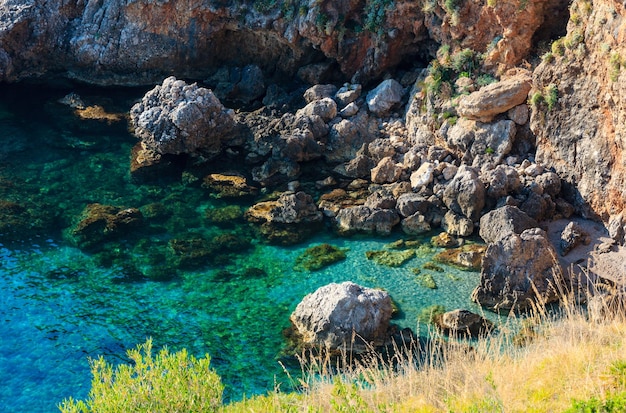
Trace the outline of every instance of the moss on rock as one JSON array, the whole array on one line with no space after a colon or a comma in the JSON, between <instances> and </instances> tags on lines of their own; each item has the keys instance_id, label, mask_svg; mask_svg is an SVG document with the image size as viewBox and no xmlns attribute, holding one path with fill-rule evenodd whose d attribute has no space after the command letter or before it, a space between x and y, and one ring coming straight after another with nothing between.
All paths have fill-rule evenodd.
<instances>
[{"instance_id":1,"label":"moss on rock","mask_svg":"<svg viewBox=\"0 0 626 413\"><path fill-rule=\"evenodd\" d=\"M436 304L423 308L420 312L418 316L418 322L423 323L436 323L437 319L440 319L446 311L445 307L441 305Z\"/></svg>"},{"instance_id":2,"label":"moss on rock","mask_svg":"<svg viewBox=\"0 0 626 413\"><path fill-rule=\"evenodd\" d=\"M444 269L441 267L432 262L426 262L423 266L424 269L439 272L444 272Z\"/></svg>"},{"instance_id":3,"label":"moss on rock","mask_svg":"<svg viewBox=\"0 0 626 413\"><path fill-rule=\"evenodd\" d=\"M410 249L408 250L394 251L380 250L368 251L365 253L368 260L372 260L378 264L387 266L392 267L398 267L402 265L406 262L415 257L415 250Z\"/></svg>"},{"instance_id":4,"label":"moss on rock","mask_svg":"<svg viewBox=\"0 0 626 413\"><path fill-rule=\"evenodd\" d=\"M343 249L326 243L308 248L300 255L296 259L295 269L300 271L304 270L309 271L315 271L330 265L334 263L345 259L347 249Z\"/></svg>"},{"instance_id":5,"label":"moss on rock","mask_svg":"<svg viewBox=\"0 0 626 413\"><path fill-rule=\"evenodd\" d=\"M235 205L229 205L224 207L218 208L208 208L205 212L205 218L207 223L218 226L223 227L228 227L232 226L235 222L242 221L244 213L242 207Z\"/></svg>"},{"instance_id":6,"label":"moss on rock","mask_svg":"<svg viewBox=\"0 0 626 413\"><path fill-rule=\"evenodd\" d=\"M433 289L437 289L438 287L436 282L432 274L427 273L417 277L417 279L420 284L421 285L426 288Z\"/></svg>"},{"instance_id":7,"label":"moss on rock","mask_svg":"<svg viewBox=\"0 0 626 413\"><path fill-rule=\"evenodd\" d=\"M407 240L401 239L387 244L383 247L386 249L398 250L410 248L415 248L419 247L422 243L418 240Z\"/></svg>"}]
</instances>

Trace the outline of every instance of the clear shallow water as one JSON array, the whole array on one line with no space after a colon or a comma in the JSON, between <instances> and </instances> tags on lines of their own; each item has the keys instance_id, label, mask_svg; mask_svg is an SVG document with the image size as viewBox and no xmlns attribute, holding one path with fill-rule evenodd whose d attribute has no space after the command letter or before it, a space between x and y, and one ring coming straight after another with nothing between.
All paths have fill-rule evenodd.
<instances>
[{"instance_id":1,"label":"clear shallow water","mask_svg":"<svg viewBox=\"0 0 626 413\"><path fill-rule=\"evenodd\" d=\"M164 185L138 185L131 183L128 170L130 150L135 141L122 124L78 120L70 111L54 103L68 90L5 89L0 98L0 200L22 204L29 213L20 215L30 223L14 234L6 224L0 239L0 322L2 326L0 348L0 403L7 412L51 412L64 397L86 398L90 385L88 358L103 354L110 363L125 362L125 351L151 336L157 348L166 345L175 351L184 347L197 356L211 355L213 365L226 385L226 399L265 392L281 382L288 389L288 379L278 360L290 365L282 352L284 341L281 331L289 325L288 317L303 296L330 282L352 281L367 286L387 289L403 313L394 323L415 329L419 310L433 304L478 310L468 297L478 282L478 274L444 266L444 273L431 272L440 288L433 290L422 287L411 270L432 259L432 254L420 255L397 269L379 265L365 258L367 250L379 250L402 235L380 238L365 237L339 238L327 232L294 247L270 246L253 237L250 249L204 267L187 270L166 266L171 275L164 281L155 281L141 275L160 265L168 240L191 232L209 237L225 232L248 236L255 233L243 222L235 228L219 228L206 223L203 211L225 205L199 186L175 182ZM158 202L167 206L169 213L148 223L150 228L126 240L106 244L103 249L85 253L68 242L67 232L85 206L93 201L110 205L142 208ZM346 260L315 272L294 271L295 260L306 248L324 242L348 249ZM110 92L103 102L102 91L95 91L106 110L126 112L143 91ZM81 91L85 99L94 91ZM255 274L245 273L249 267L257 270Z\"/></svg>"}]
</instances>

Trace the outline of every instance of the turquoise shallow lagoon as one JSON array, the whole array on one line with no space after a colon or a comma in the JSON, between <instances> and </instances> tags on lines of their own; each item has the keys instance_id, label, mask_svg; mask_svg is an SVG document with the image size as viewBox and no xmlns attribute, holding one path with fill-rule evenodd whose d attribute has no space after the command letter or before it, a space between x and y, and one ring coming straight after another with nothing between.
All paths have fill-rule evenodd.
<instances>
[{"instance_id":1,"label":"turquoise shallow lagoon","mask_svg":"<svg viewBox=\"0 0 626 413\"><path fill-rule=\"evenodd\" d=\"M340 238L327 230L301 244L289 247L268 245L242 220L227 228L213 226L204 219L206 211L226 205L198 185L178 181L146 185L132 184L129 173L130 148L136 142L123 121L114 123L79 119L67 108L55 102L70 90L1 87L0 102L0 204L3 208L0 238L0 321L2 328L0 346L0 403L6 412L51 412L64 397L86 398L91 383L88 358L103 355L111 363L125 362L125 351L152 336L156 348L166 345L174 351L185 347L195 356L212 355L212 364L226 385L226 400L262 393L277 386L289 390L290 382L280 362L297 378L300 370L284 352L283 329L289 326L289 316L303 296L328 283L350 280L368 287L386 288L402 311L394 323L417 330L418 311L433 304L480 311L469 299L471 290L477 285L479 274L442 265L444 272L430 271L439 287L435 290L422 287L412 269L423 267L437 250L428 249L398 268L383 267L366 258L366 251L383 249L388 243L403 237L400 233L385 238L363 237ZM87 204L93 203L138 208L144 211L157 204L165 206L168 212L149 221L146 228L130 237L112 241L97 250L82 251L68 241L67 233ZM224 233L250 238L250 248L202 266L176 268L162 261L169 240L191 234L209 237ZM347 249L347 259L315 272L294 270L295 260L306 248L325 242ZM79 90L83 98L97 100L107 111L124 113L144 91L118 91ZM151 277L154 272L168 276Z\"/></svg>"}]
</instances>

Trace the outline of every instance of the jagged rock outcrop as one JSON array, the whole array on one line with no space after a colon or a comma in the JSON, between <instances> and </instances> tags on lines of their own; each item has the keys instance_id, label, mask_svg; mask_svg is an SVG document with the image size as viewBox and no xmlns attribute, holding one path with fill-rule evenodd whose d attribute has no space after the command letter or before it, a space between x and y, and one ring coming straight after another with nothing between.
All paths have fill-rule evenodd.
<instances>
[{"instance_id":1,"label":"jagged rock outcrop","mask_svg":"<svg viewBox=\"0 0 626 413\"><path fill-rule=\"evenodd\" d=\"M246 213L246 218L253 222L264 222L282 224L305 224L321 222L323 216L310 195L303 192L289 193L282 194L276 201L266 201L260 202L252 206Z\"/></svg>"},{"instance_id":2,"label":"jagged rock outcrop","mask_svg":"<svg viewBox=\"0 0 626 413\"><path fill-rule=\"evenodd\" d=\"M204 79L222 65L242 69L253 63L266 74L284 73L301 77L311 83L329 81L338 73L345 79L352 77L358 81L370 81L399 64L403 59L418 56L434 41L440 44L454 44L456 49L471 48L480 52L488 51L487 61L493 66L510 67L525 58L531 47L531 39L544 20L544 13L551 13L550 6L561 1L519 0L491 5L466 1L453 3L454 9L441 0L428 7L410 0L380 1L337 1L299 0L280 2L252 0L229 2L218 0L177 0L173 1L125 0L50 2L43 0L3 0L0 6L0 81L14 81L30 77L59 75L101 85L134 85L155 83L168 74L183 78ZM234 90L233 100L249 101L257 92L239 94ZM256 74L241 72L228 74L234 80Z\"/></svg>"},{"instance_id":3,"label":"jagged rock outcrop","mask_svg":"<svg viewBox=\"0 0 626 413\"><path fill-rule=\"evenodd\" d=\"M524 231L520 234L512 233L496 242L489 244L482 261L480 285L472 292L472 300L490 309L498 311L514 309L519 310L531 308L534 302L547 303L557 300L557 283L563 281L558 278L562 273L555 249L549 241L546 232L538 228L533 228Z\"/></svg>"},{"instance_id":4,"label":"jagged rock outcrop","mask_svg":"<svg viewBox=\"0 0 626 413\"><path fill-rule=\"evenodd\" d=\"M210 90L194 84L189 85L185 82L174 77L169 77L146 94L141 101L133 106L130 112L131 121L134 128L134 133L141 141L142 149L155 152L161 155L195 154L199 153L204 156L213 157L219 154L222 149L223 142L233 139L232 133L235 126L234 112L225 108Z\"/></svg>"},{"instance_id":5,"label":"jagged rock outcrop","mask_svg":"<svg viewBox=\"0 0 626 413\"><path fill-rule=\"evenodd\" d=\"M515 206L506 205L489 212L482 216L480 220L480 228L479 233L481 238L487 243L494 243L512 234L520 234L525 230L537 227L537 222Z\"/></svg>"},{"instance_id":6,"label":"jagged rock outcrop","mask_svg":"<svg viewBox=\"0 0 626 413\"><path fill-rule=\"evenodd\" d=\"M368 343L377 346L382 345L389 337L389 329L392 310L392 304L390 296L384 291L360 286L351 282L345 282L340 284L334 283L321 287L313 293L304 297L290 317L293 327L301 342L304 346L324 348L334 350L344 348L354 351L365 350Z\"/></svg>"},{"instance_id":7,"label":"jagged rock outcrop","mask_svg":"<svg viewBox=\"0 0 626 413\"><path fill-rule=\"evenodd\" d=\"M462 214L467 218L473 221L477 221L485 204L485 189L484 185L479 178L479 171L474 168L462 165L458 170L455 176L445 189L443 196L443 200L447 207L458 214Z\"/></svg>"},{"instance_id":8,"label":"jagged rock outcrop","mask_svg":"<svg viewBox=\"0 0 626 413\"><path fill-rule=\"evenodd\" d=\"M468 1L450 2L443 0L438 0L426 6L426 25L432 38L442 44L455 44L458 49L468 48L486 53L486 60L489 65L503 69L509 68L521 62L532 47L533 36L542 26L544 22L544 16L550 16L546 26L559 26L554 20L554 9L566 9L564 2L534 1L517 0L493 3Z\"/></svg>"},{"instance_id":9,"label":"jagged rock outcrop","mask_svg":"<svg viewBox=\"0 0 626 413\"><path fill-rule=\"evenodd\" d=\"M623 69L626 46L623 40L626 35L626 12L621 3L613 0L603 0L591 3L576 0L571 6L567 35L552 46L552 50L535 70L533 75L534 89L531 94L535 103L531 118L531 127L537 138L537 161L551 168L565 181L564 191L567 199L585 217L599 217L605 222L613 222L626 207L626 162L624 120L626 116L626 73ZM614 227L624 227L623 221Z\"/></svg>"},{"instance_id":10,"label":"jagged rock outcrop","mask_svg":"<svg viewBox=\"0 0 626 413\"><path fill-rule=\"evenodd\" d=\"M4 0L0 5L0 80L14 81L28 77L57 74L87 82L105 85L118 84L150 84L171 73L187 78L203 78L220 66L229 65L241 67L254 63L266 73L282 72L293 75L305 65L320 62L327 66L326 72L317 70L317 77L337 72L331 63L336 62L344 77L356 76L365 80L372 79L399 62L404 56L415 54L426 36L421 7L412 1L397 1L393 4L374 2L320 2L313 0L278 2L245 1L230 3L217 0L180 0L163 2L118 0L65 2L49 2L42 0Z\"/></svg>"}]
</instances>

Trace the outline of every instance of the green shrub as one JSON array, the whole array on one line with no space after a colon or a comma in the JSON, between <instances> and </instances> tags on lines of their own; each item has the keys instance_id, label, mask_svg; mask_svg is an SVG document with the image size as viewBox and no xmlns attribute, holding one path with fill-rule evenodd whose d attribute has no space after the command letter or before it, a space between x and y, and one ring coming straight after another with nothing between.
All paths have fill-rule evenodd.
<instances>
[{"instance_id":1,"label":"green shrub","mask_svg":"<svg viewBox=\"0 0 626 413\"><path fill-rule=\"evenodd\" d=\"M253 6L256 10L262 13L266 13L270 11L276 6L277 2L277 0L255 0Z\"/></svg>"},{"instance_id":2,"label":"green shrub","mask_svg":"<svg viewBox=\"0 0 626 413\"><path fill-rule=\"evenodd\" d=\"M340 377L336 376L331 394L331 400L330 402L334 412L351 413L363 413L372 411L362 397L359 387L354 383L348 384L341 380Z\"/></svg>"},{"instance_id":3,"label":"green shrub","mask_svg":"<svg viewBox=\"0 0 626 413\"><path fill-rule=\"evenodd\" d=\"M458 11L458 6L459 8L461 0L445 0L444 3L444 7L447 12L451 14Z\"/></svg>"},{"instance_id":4,"label":"green shrub","mask_svg":"<svg viewBox=\"0 0 626 413\"><path fill-rule=\"evenodd\" d=\"M568 413L611 413L626 412L626 361L622 360L617 360L610 366L608 375L612 382L613 387L619 391L609 392L607 396L602 399L595 397L585 400L576 400L572 402L572 407L565 412Z\"/></svg>"},{"instance_id":5,"label":"green shrub","mask_svg":"<svg viewBox=\"0 0 626 413\"><path fill-rule=\"evenodd\" d=\"M558 56L563 56L565 52L565 48L564 41L562 38L554 41L551 46L551 51L553 55Z\"/></svg>"},{"instance_id":6,"label":"green shrub","mask_svg":"<svg viewBox=\"0 0 626 413\"><path fill-rule=\"evenodd\" d=\"M451 66L454 71L458 73L463 72L472 73L475 69L477 65L476 58L476 53L472 49L466 48L454 54L451 57Z\"/></svg>"},{"instance_id":7,"label":"green shrub","mask_svg":"<svg viewBox=\"0 0 626 413\"><path fill-rule=\"evenodd\" d=\"M93 378L90 392L87 401L77 401L71 398L65 400L59 407L62 413L93 412L101 413L116 412L161 412L165 413L182 412L214 412L222 405L223 386L219 377L210 367L210 357L197 359L185 350L171 354L165 347L154 358L152 354L152 343L150 339L135 349L127 351L132 364L114 367L106 362L103 357L90 361Z\"/></svg>"},{"instance_id":8,"label":"green shrub","mask_svg":"<svg viewBox=\"0 0 626 413\"><path fill-rule=\"evenodd\" d=\"M550 110L555 106L558 101L558 89L556 85L552 83L545 88L546 93L544 97L549 110Z\"/></svg>"},{"instance_id":9,"label":"green shrub","mask_svg":"<svg viewBox=\"0 0 626 413\"><path fill-rule=\"evenodd\" d=\"M476 77L476 85L479 87L485 86L492 83L496 82L497 80L495 77L489 74L482 74Z\"/></svg>"},{"instance_id":10,"label":"green shrub","mask_svg":"<svg viewBox=\"0 0 626 413\"><path fill-rule=\"evenodd\" d=\"M531 96L530 100L530 104L531 106L536 108L537 107L544 102L545 102L545 100L543 96L540 92L536 92Z\"/></svg>"},{"instance_id":11,"label":"green shrub","mask_svg":"<svg viewBox=\"0 0 626 413\"><path fill-rule=\"evenodd\" d=\"M610 394L604 399L593 397L587 400L581 401L574 401L571 408L564 413L622 413L626 411L626 392L622 392L615 394Z\"/></svg>"},{"instance_id":12,"label":"green shrub","mask_svg":"<svg viewBox=\"0 0 626 413\"><path fill-rule=\"evenodd\" d=\"M623 64L622 59L620 54L616 52L612 52L610 56L609 62L610 66L610 77L611 81L615 82L618 78Z\"/></svg>"},{"instance_id":13,"label":"green shrub","mask_svg":"<svg viewBox=\"0 0 626 413\"><path fill-rule=\"evenodd\" d=\"M579 30L575 30L563 40L563 46L567 48L568 49L573 49L575 48L584 41L584 34Z\"/></svg>"},{"instance_id":14,"label":"green shrub","mask_svg":"<svg viewBox=\"0 0 626 413\"><path fill-rule=\"evenodd\" d=\"M555 60L554 56L552 52L545 52L542 57L542 61L547 63L551 63Z\"/></svg>"},{"instance_id":15,"label":"green shrub","mask_svg":"<svg viewBox=\"0 0 626 413\"><path fill-rule=\"evenodd\" d=\"M385 23L386 11L393 6L393 0L367 0L364 12L365 12L364 25L365 29L373 33L379 33Z\"/></svg>"}]
</instances>

